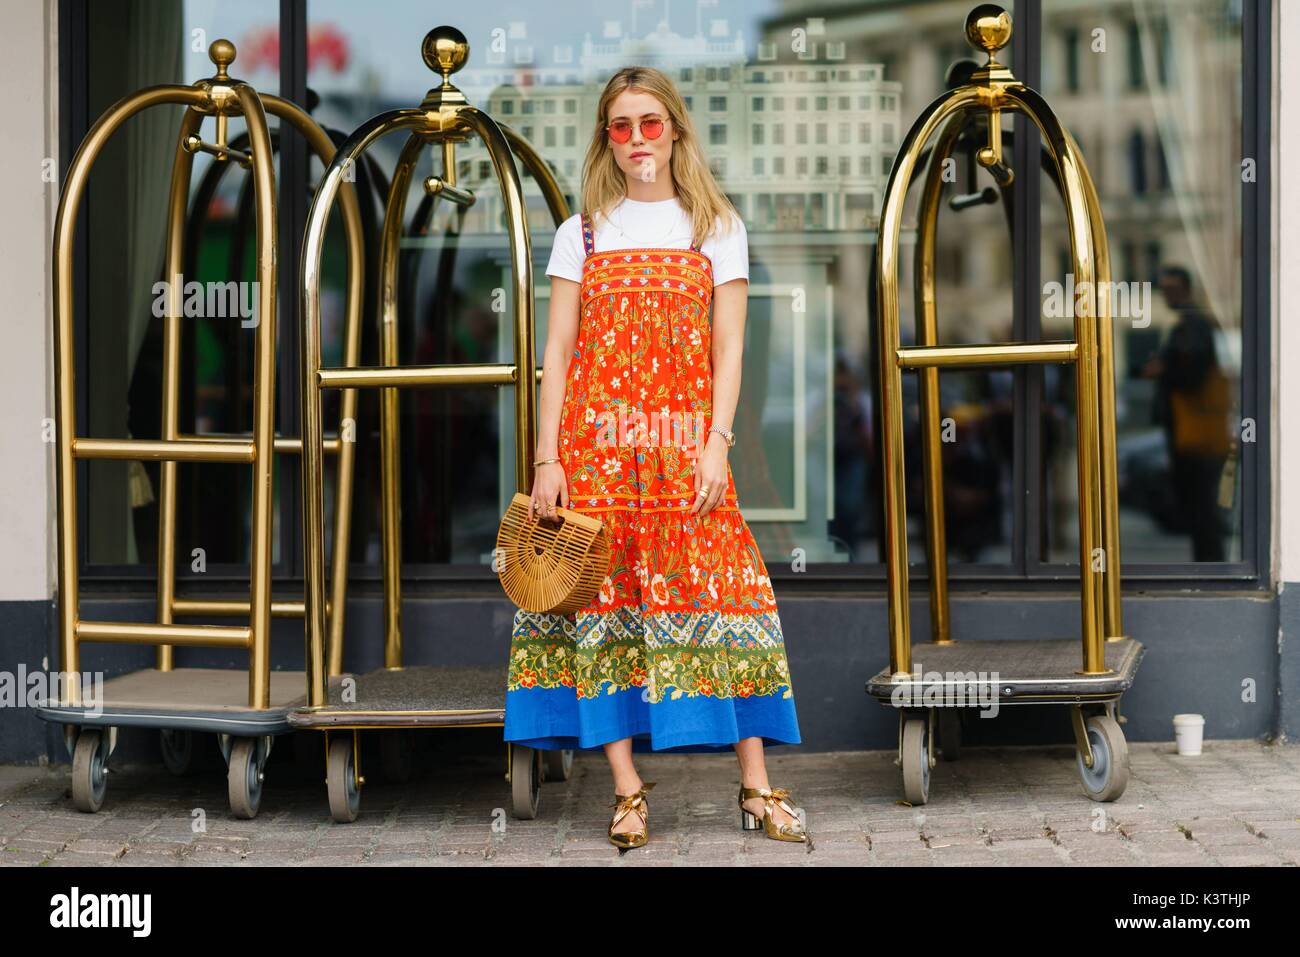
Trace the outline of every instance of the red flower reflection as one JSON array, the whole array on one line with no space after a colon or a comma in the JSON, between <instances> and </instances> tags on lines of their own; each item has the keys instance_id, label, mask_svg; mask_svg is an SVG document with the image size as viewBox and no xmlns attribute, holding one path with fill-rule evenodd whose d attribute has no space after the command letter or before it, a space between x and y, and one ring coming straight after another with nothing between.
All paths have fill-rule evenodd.
<instances>
[{"instance_id":1,"label":"red flower reflection","mask_svg":"<svg viewBox=\"0 0 1300 957\"><path fill-rule=\"evenodd\" d=\"M326 69L334 73L343 73L350 63L350 51L347 37L336 25L327 23L310 28L308 33L307 48L308 73ZM248 72L264 69L274 72L279 71L281 50L278 25L269 25L249 31L238 44L238 63Z\"/></svg>"}]
</instances>

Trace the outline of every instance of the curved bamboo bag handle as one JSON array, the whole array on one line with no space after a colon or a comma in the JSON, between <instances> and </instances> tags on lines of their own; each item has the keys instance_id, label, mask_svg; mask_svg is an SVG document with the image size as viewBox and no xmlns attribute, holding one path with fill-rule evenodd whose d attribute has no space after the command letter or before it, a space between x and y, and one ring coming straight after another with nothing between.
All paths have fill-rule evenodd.
<instances>
[{"instance_id":1,"label":"curved bamboo bag handle","mask_svg":"<svg viewBox=\"0 0 1300 957\"><path fill-rule=\"evenodd\" d=\"M500 581L508 597L521 608L529 611L568 614L584 608L596 595L608 572L610 546L604 522L563 507L557 507L557 523L545 518L529 521L530 496L517 491L500 523L497 541Z\"/></svg>"}]
</instances>

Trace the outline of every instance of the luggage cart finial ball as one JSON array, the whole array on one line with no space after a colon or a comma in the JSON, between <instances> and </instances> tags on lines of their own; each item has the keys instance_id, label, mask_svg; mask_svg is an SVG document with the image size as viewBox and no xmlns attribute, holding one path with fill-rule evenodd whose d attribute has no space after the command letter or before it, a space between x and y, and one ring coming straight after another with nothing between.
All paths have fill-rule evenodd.
<instances>
[{"instance_id":1,"label":"luggage cart finial ball","mask_svg":"<svg viewBox=\"0 0 1300 957\"><path fill-rule=\"evenodd\" d=\"M434 28L425 37L422 46L422 56L429 69L443 75L444 84L449 84L450 74L458 72L468 60L470 50L468 41L464 34L456 28L445 25Z\"/></svg>"},{"instance_id":2,"label":"luggage cart finial ball","mask_svg":"<svg viewBox=\"0 0 1300 957\"><path fill-rule=\"evenodd\" d=\"M968 41L988 56L985 63L950 71L950 89L925 108L902 142L886 188L873 267L879 363L878 376L890 664L867 682L867 693L899 711L898 749L905 799L913 805L927 802L937 743L946 760L957 757L962 716L989 704L1068 704L1070 708L1083 793L1095 801L1117 800L1128 783L1128 754L1118 712L1119 696L1130 687L1144 651L1140 643L1124 634L1121 615L1113 340L1110 296L1089 293L1110 287L1109 252L1098 194L1078 145L1039 93L1021 83L994 55L1011 39L1011 15L995 4L982 4L970 12L964 29ZM1035 635L1013 640L956 640L951 633L942 468L939 370L1047 363L1075 365L1082 666L1067 641ZM967 154L967 191L948 200L954 212L1001 198L1009 213L1015 174L1004 156L1004 144L1023 162L1037 162L1054 181L1067 211L1076 289L1073 338L1063 341L941 346L938 339L935 288L935 238L948 158L959 149ZM901 375L905 370L918 372L931 638L912 655L908 602L908 543ZM912 180L924 169L924 182L918 206L914 260L916 345L904 347L900 340L898 279L904 206ZM1036 126L1043 142L1037 158L1029 140L1017 145L1000 123L1003 111L1020 113ZM976 186L977 165L991 173L997 188ZM1041 631L1049 636L1057 628L1049 620Z\"/></svg>"}]
</instances>

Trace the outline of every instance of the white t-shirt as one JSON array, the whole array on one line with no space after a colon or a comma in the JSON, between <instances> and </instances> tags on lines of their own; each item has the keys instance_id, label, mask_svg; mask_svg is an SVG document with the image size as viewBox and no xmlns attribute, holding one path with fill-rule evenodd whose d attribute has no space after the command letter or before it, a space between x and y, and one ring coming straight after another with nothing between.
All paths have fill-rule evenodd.
<instances>
[{"instance_id":1,"label":"white t-shirt","mask_svg":"<svg viewBox=\"0 0 1300 957\"><path fill-rule=\"evenodd\" d=\"M677 198L651 202L636 201L625 197L604 216L594 216L594 250L599 252L628 248L690 249L692 238L690 219ZM710 261L715 286L740 278L749 279L747 232L739 217L734 217L729 230L725 224L702 244L701 251ZM582 267L586 257L582 234L581 215L576 213L558 226L546 274L578 282L582 282Z\"/></svg>"}]
</instances>

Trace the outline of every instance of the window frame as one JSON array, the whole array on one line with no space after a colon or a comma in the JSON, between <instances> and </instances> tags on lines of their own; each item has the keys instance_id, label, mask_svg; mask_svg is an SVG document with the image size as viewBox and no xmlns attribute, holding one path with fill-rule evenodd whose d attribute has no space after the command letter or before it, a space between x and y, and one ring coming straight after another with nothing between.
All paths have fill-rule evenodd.
<instances>
[{"instance_id":1,"label":"window frame","mask_svg":"<svg viewBox=\"0 0 1300 957\"><path fill-rule=\"evenodd\" d=\"M1216 563L1123 563L1125 588L1176 589L1211 587L1227 590L1267 590L1271 580L1271 218L1272 0L1242 0L1241 155L1257 159L1256 183L1242 185L1241 216L1242 244L1242 411L1255 419L1257 442L1240 444L1242 561ZM1041 379L1022 366L1015 371L1016 424L1013 487L1029 489L1015 498L1010 564L954 564L949 575L955 592L993 587L1032 591L1057 590L1078 581L1075 566L1038 560L1027 545L1040 539L1041 485L1025 486L1025 474L1041 474L1041 438L1033 427L1042 404ZM64 174L93 117L88 115L88 0L58 0L60 173ZM1041 192L1038 176L1016 177L1013 334L1031 340L1037 336ZM291 256L282 256L279 286L282 330L277 373L282 429L297 435L299 420L296 316L299 302ZM883 593L884 563L812 563L798 575L771 561L772 579L801 592ZM307 4L280 0L280 95L297 103L306 102ZM281 522L280 560L273 571L278 583L302 580L301 486L295 469L281 471L280 506L292 520ZM1012 55L1019 77L1030 87L1041 87L1043 0L1016 0ZM79 526L79 575L92 592L121 584L136 587L156 580L155 565L88 564L88 523ZM85 228L78 232L74 256L74 354L78 369L87 369L89 252ZM404 577L419 582L485 581L496 576L486 565L406 563ZM308 208L304 190L281 189L279 203L281 244L292 249L303 234ZM304 141L294 134L281 160L282 182L302 182L309 169ZM1016 140L1012 161L1019 168L1037 168L1037 136ZM247 580L247 565L210 566L204 582L229 583ZM349 576L355 581L380 581L379 563L353 563ZM86 422L89 400L87 376L79 375L75 400L79 421ZM79 515L88 515L86 462L78 462ZM919 587L928 579L923 567L914 564L910 574ZM774 97L769 105L774 111L784 106Z\"/></svg>"}]
</instances>

